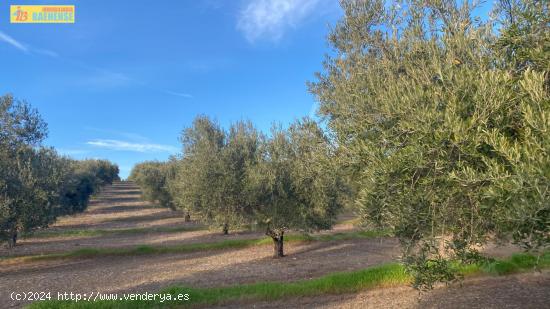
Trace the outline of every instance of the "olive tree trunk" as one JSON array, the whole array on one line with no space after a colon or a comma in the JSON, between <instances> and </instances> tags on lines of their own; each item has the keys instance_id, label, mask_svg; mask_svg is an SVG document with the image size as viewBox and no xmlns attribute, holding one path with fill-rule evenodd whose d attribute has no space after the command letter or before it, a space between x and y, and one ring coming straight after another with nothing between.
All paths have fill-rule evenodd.
<instances>
[{"instance_id":1,"label":"olive tree trunk","mask_svg":"<svg viewBox=\"0 0 550 309\"><path fill-rule=\"evenodd\" d=\"M284 257L284 231L282 230L276 232L268 228L266 232L266 235L271 237L273 241L274 249L273 258L279 258Z\"/></svg>"},{"instance_id":2,"label":"olive tree trunk","mask_svg":"<svg viewBox=\"0 0 550 309\"><path fill-rule=\"evenodd\" d=\"M10 231L8 239L8 248L14 248L16 246L17 238L17 232L16 230L14 231Z\"/></svg>"}]
</instances>

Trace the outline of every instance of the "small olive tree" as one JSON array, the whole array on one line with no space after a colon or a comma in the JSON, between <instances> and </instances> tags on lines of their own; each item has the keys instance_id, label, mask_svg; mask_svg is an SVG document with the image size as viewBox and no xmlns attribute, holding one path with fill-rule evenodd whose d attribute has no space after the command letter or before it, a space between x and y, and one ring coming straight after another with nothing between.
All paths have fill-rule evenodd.
<instances>
[{"instance_id":1,"label":"small olive tree","mask_svg":"<svg viewBox=\"0 0 550 309\"><path fill-rule=\"evenodd\" d=\"M249 172L249 197L255 202L255 218L258 224L265 226L265 234L273 239L274 249L274 257L283 257L284 232L291 229L306 231L328 229L334 224L338 212L342 205L342 193L345 187L337 170L332 160L334 150L326 136L316 123L309 119L304 119L291 125L288 130L274 128L269 139L263 143L257 167Z\"/></svg>"}]
</instances>

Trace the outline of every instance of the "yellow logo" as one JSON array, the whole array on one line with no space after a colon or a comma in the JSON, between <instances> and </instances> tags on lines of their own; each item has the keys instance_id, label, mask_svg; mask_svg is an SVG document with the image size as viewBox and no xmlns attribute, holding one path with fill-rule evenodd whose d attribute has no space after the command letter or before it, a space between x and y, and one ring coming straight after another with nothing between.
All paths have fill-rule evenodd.
<instances>
[{"instance_id":1,"label":"yellow logo","mask_svg":"<svg viewBox=\"0 0 550 309\"><path fill-rule=\"evenodd\" d=\"M75 10L74 5L10 5L10 22L13 23L75 23Z\"/></svg>"}]
</instances>

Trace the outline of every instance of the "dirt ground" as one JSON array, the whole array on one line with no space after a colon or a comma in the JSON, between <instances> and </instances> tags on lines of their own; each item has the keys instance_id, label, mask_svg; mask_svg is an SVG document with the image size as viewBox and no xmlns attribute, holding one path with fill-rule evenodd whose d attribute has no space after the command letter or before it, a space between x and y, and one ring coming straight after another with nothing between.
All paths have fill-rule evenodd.
<instances>
[{"instance_id":1,"label":"dirt ground","mask_svg":"<svg viewBox=\"0 0 550 309\"><path fill-rule=\"evenodd\" d=\"M399 250L396 240L391 238L381 238L296 244L286 244L287 257L280 259L271 259L272 249L269 245L239 249L217 250L191 253L106 257L83 259L53 260L20 264L0 264L0 308L20 308L24 303L10 301L11 292L38 291L87 293L92 292L154 292L166 286L177 285L200 287L220 286L265 281L291 281L318 277L332 272L356 270L398 259ZM509 296L506 291L511 290L518 296L516 305L530 305L536 309L542 299L550 303L550 276L546 274L538 275L526 275L468 282L463 288L441 288L419 303L415 292L406 288L389 289L367 292L356 295L326 296L309 299L296 299L285 302L262 304L228 304L232 308L250 307L265 308L272 306L283 308L352 308L375 307L388 308L396 306L408 308L412 305L425 304L420 307L455 307L442 300L450 297L465 302L463 295L471 296L472 302L494 293L494 305ZM156 207L140 200L140 193L137 187L129 183L117 183L105 189L84 214L62 218L50 229L55 230L88 229L114 230L124 228L152 228L182 226L197 227L195 223L184 222L181 214L170 210ZM15 250L0 249L0 256L22 255L60 252L88 247L120 247L147 244L160 246L259 237L259 233L234 233L228 236L205 230L177 232L149 232L127 235L112 235L97 237L59 237L22 239ZM520 298L524 293L541 296L529 303ZM514 301L503 301L499 307L513 307ZM336 230L341 231L352 227L348 224L338 226ZM487 300L482 307L489 307L493 302ZM495 255L506 254L495 249Z\"/></svg>"}]
</instances>

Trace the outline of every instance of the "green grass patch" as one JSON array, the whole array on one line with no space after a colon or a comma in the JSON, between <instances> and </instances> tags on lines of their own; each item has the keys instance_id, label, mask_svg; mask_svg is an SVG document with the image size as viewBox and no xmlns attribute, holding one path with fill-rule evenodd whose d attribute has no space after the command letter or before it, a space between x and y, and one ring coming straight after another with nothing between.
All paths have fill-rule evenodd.
<instances>
[{"instance_id":1,"label":"green grass patch","mask_svg":"<svg viewBox=\"0 0 550 309\"><path fill-rule=\"evenodd\" d=\"M204 227L197 226L188 227L190 226L181 226L177 227L160 227L146 228L148 227L140 228L116 229L82 229L60 230L42 230L22 235L23 238L41 238L64 237L95 237L119 235L131 235L149 233L172 233L188 231L204 230Z\"/></svg>"},{"instance_id":2,"label":"green grass patch","mask_svg":"<svg viewBox=\"0 0 550 309\"><path fill-rule=\"evenodd\" d=\"M151 254L182 253L211 250L234 249L244 248L254 246L271 244L272 240L266 236L261 238L253 239L223 240L218 242L204 243L185 244L170 246L157 246L141 245L133 247L121 248L86 248L60 253L56 253L28 256L10 257L6 257L1 260L9 260L16 259L20 262L38 261L47 260L75 258L88 258L104 256L146 255ZM385 232L377 231L357 231L353 232L318 235L313 236L304 234L292 234L285 236L285 242L335 241L379 237L389 235Z\"/></svg>"},{"instance_id":3,"label":"green grass patch","mask_svg":"<svg viewBox=\"0 0 550 309\"><path fill-rule=\"evenodd\" d=\"M196 305L213 305L227 302L244 301L271 301L295 297L313 296L331 294L355 293L365 289L382 287L397 286L409 284L412 279L406 272L402 265L395 263L391 263L351 272L342 272L330 274L314 279L297 281L288 283L276 282L266 282L215 288L194 288L175 286L164 289L156 293L163 294L169 294L174 298L179 294L189 294L189 300L185 301L160 303L159 301L136 300L132 301L126 300L89 302L51 301L36 302L26 307L32 309L67 308L79 309L84 308L145 308L188 307ZM502 274L491 269L498 269L502 263L513 265L517 271L529 269L535 266L533 262L538 258L529 254L516 254L507 259L488 262L484 265L467 265L459 266L460 273L467 275L481 274ZM550 267L550 253L546 252L539 260L539 267Z\"/></svg>"},{"instance_id":4,"label":"green grass patch","mask_svg":"<svg viewBox=\"0 0 550 309\"><path fill-rule=\"evenodd\" d=\"M548 251L539 256L538 257L527 253L519 253L513 254L510 258L503 260L496 260L484 263L480 265L481 270L486 273L490 274L499 275L503 275L520 272L526 270L534 269L536 267L542 268L546 268L550 266L550 251Z\"/></svg>"},{"instance_id":5,"label":"green grass patch","mask_svg":"<svg viewBox=\"0 0 550 309\"><path fill-rule=\"evenodd\" d=\"M189 301L167 302L139 300L135 301L125 300L88 302L54 301L35 302L27 307L29 308L145 308L180 307L185 307L195 305L212 305L230 301L247 300L253 301L270 300L301 296L312 296L324 294L352 293L368 288L383 286L390 286L406 284L410 279L400 264L389 264L353 272L335 273L315 279L298 281L289 283L271 282L266 282L218 288L201 288L171 287L157 292L161 294L169 294L175 297L179 294L189 294Z\"/></svg>"}]
</instances>

